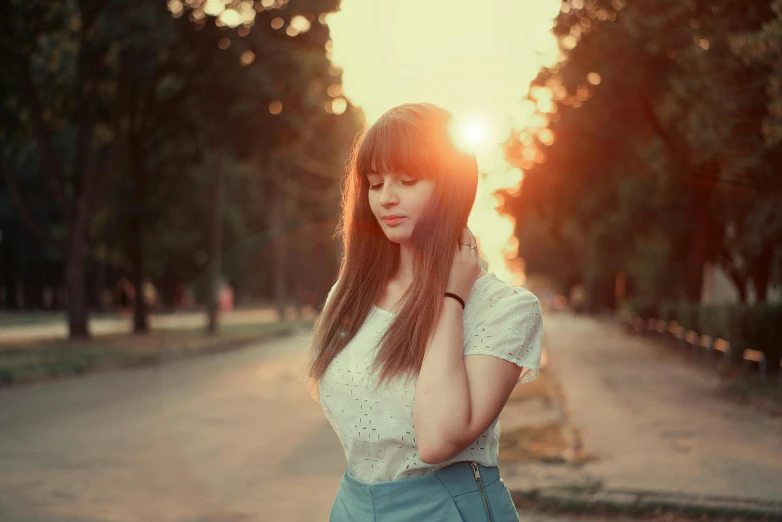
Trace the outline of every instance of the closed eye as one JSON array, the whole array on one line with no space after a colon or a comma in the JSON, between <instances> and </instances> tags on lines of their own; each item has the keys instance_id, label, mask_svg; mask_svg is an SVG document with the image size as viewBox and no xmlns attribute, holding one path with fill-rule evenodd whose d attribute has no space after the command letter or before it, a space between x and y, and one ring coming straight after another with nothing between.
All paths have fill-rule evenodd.
<instances>
[{"instance_id":1,"label":"closed eye","mask_svg":"<svg viewBox=\"0 0 782 522\"><path fill-rule=\"evenodd\" d=\"M417 179L413 179L415 180L402 180L401 183L407 186L412 186L416 184L419 180ZM370 185L369 188L370 190L374 190L379 187L383 185L383 183L378 183L380 184Z\"/></svg>"}]
</instances>

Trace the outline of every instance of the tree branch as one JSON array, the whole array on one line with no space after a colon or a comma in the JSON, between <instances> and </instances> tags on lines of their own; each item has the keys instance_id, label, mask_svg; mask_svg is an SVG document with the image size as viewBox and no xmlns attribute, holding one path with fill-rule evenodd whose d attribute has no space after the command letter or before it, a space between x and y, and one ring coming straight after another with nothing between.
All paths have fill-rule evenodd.
<instances>
[{"instance_id":1,"label":"tree branch","mask_svg":"<svg viewBox=\"0 0 782 522\"><path fill-rule=\"evenodd\" d=\"M42 117L42 110L35 87L30 69L29 58L16 56L19 66L18 76L20 80L20 94L27 104L33 125L33 131L41 153L41 162L49 184L50 189L57 204L67 219L71 220L71 213L64 187L64 178L60 161L52 147L48 131Z\"/></svg>"}]
</instances>

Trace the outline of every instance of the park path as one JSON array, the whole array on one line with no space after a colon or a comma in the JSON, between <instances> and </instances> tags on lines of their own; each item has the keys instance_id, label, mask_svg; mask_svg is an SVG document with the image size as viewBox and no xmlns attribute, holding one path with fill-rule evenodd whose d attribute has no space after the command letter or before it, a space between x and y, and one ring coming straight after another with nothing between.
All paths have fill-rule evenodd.
<instances>
[{"instance_id":1,"label":"park path","mask_svg":"<svg viewBox=\"0 0 782 522\"><path fill-rule=\"evenodd\" d=\"M585 451L597 454L597 460L586 465L585 471L602 480L605 489L672 492L687 494L782 500L782 418L775 418L719 396L716 377L704 367L687 362L681 355L653 340L631 333L623 325L564 313L544 317L551 370L564 393L569 422L580 431Z\"/></svg>"},{"instance_id":2,"label":"park path","mask_svg":"<svg viewBox=\"0 0 782 522\"><path fill-rule=\"evenodd\" d=\"M346 465L340 442L323 415L320 405L308 395L302 379L310 331L302 331L289 337L270 340L237 350L170 362L160 366L105 372L0 390L0 519L4 522L326 522ZM523 519L529 522L565 522L568 516L528 512Z\"/></svg>"},{"instance_id":3,"label":"park path","mask_svg":"<svg viewBox=\"0 0 782 522\"><path fill-rule=\"evenodd\" d=\"M270 340L243 349L167 363L161 366L100 373L0 390L0 520L11 522L188 522L325 521L345 466L342 450L319 405L307 394L302 377L308 331L285 338ZM619 326L564 314L546 316L546 337L549 368L563 387L570 422L581 430L586 448L600 457L586 468L614 489L643 489L782 499L782 422L716 398L711 377L648 340L626 334ZM563 520L568 517L525 512L524 520ZM511 409L500 419L511 429Z\"/></svg>"}]
</instances>

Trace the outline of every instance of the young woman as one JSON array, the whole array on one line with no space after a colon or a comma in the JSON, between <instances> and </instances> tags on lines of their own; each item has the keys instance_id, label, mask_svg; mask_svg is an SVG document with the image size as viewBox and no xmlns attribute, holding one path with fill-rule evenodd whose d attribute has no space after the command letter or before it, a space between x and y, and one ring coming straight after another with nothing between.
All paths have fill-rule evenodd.
<instances>
[{"instance_id":1,"label":"young woman","mask_svg":"<svg viewBox=\"0 0 782 522\"><path fill-rule=\"evenodd\" d=\"M325 415L341 441L348 462L330 513L330 522L406 521L447 522L517 522L517 512L497 468L500 413L515 385L537 378L543 332L539 302L530 292L508 284L480 268L476 239L465 225L476 195L478 176L476 158L455 146L451 138L452 114L432 104L405 104L387 111L356 143L343 189L342 213L339 225L344 249L339 275L314 326L308 372L311 394L321 403Z\"/></svg>"}]
</instances>

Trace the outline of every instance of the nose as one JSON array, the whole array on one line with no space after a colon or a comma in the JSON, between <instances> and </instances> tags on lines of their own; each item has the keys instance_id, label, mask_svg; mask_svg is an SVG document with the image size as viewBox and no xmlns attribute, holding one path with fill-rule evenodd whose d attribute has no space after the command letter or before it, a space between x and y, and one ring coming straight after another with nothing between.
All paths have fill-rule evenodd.
<instances>
[{"instance_id":1,"label":"nose","mask_svg":"<svg viewBox=\"0 0 782 522\"><path fill-rule=\"evenodd\" d=\"M392 183L385 182L381 188L381 192L378 199L379 204L385 207L398 203L398 196L395 188L391 186L394 184Z\"/></svg>"}]
</instances>

